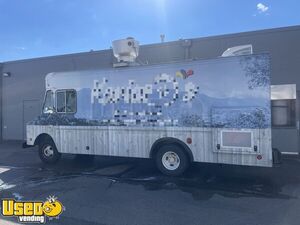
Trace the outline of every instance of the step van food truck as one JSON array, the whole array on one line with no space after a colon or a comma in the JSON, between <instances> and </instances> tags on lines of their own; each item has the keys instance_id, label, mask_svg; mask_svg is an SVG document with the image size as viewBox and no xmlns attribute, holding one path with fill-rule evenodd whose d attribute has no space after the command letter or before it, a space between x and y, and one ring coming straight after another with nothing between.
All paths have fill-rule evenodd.
<instances>
[{"instance_id":1,"label":"step van food truck","mask_svg":"<svg viewBox=\"0 0 300 225\"><path fill-rule=\"evenodd\" d=\"M151 65L139 64L135 62L138 52L138 42L130 38L113 42L113 51L118 60L111 69L101 70L58 72L51 73L46 76L46 90L42 113L39 117L27 124L27 134L26 145L39 147L39 156L44 163L56 163L61 155L67 153L74 154L149 158L154 160L159 170L168 175L180 175L194 162L200 162L269 167L273 165L274 152L271 143L270 80L270 58L268 54L250 54L203 60L193 60Z\"/></svg>"}]
</instances>

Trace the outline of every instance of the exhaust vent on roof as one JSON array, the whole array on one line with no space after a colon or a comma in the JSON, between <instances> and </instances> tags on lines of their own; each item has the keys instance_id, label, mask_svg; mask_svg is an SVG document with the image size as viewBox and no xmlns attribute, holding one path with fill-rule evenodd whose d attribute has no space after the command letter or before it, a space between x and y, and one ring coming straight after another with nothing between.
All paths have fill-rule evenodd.
<instances>
[{"instance_id":1,"label":"exhaust vent on roof","mask_svg":"<svg viewBox=\"0 0 300 225\"><path fill-rule=\"evenodd\" d=\"M118 62L135 62L136 57L137 58L139 51L139 42L134 39L135 38L129 37L126 39L116 40L112 42L113 53L116 58L117 58Z\"/></svg>"}]
</instances>

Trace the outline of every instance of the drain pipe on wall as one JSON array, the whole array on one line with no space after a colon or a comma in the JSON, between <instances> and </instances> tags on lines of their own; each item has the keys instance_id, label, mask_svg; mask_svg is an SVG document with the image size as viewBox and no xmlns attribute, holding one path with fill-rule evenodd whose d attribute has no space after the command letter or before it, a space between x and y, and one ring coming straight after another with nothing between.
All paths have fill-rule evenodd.
<instances>
[{"instance_id":1,"label":"drain pipe on wall","mask_svg":"<svg viewBox=\"0 0 300 225\"><path fill-rule=\"evenodd\" d=\"M181 41L181 45L184 49L184 59L186 60L190 59L190 48L192 44L192 41L189 39L182 39Z\"/></svg>"}]
</instances>

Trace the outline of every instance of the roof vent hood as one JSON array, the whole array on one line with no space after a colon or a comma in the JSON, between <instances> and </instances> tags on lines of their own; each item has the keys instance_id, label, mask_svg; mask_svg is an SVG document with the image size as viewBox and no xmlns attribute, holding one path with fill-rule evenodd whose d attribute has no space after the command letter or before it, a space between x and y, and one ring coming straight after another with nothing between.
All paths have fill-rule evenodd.
<instances>
[{"instance_id":1,"label":"roof vent hood","mask_svg":"<svg viewBox=\"0 0 300 225\"><path fill-rule=\"evenodd\" d=\"M128 65L130 63L136 62L135 61L139 53L139 42L134 39L135 38L129 37L128 38L119 40L116 40L112 42L113 53L114 55L117 59L119 64L124 64Z\"/></svg>"},{"instance_id":2,"label":"roof vent hood","mask_svg":"<svg viewBox=\"0 0 300 225\"><path fill-rule=\"evenodd\" d=\"M247 44L249 45L244 45L236 46L229 48L225 51L223 52L222 57L237 56L242 55L246 55L253 54L253 48L251 44Z\"/></svg>"}]
</instances>

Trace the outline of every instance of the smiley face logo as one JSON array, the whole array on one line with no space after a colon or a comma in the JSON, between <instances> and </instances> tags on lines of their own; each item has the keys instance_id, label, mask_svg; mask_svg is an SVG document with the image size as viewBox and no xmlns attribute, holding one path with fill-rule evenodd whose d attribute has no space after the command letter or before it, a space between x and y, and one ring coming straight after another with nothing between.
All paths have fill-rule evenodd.
<instances>
[{"instance_id":1,"label":"smiley face logo","mask_svg":"<svg viewBox=\"0 0 300 225\"><path fill-rule=\"evenodd\" d=\"M59 216L62 212L63 211L63 207L62 203L58 201L55 197L49 197L44 203L42 208L45 215L49 217L55 217Z\"/></svg>"}]
</instances>

